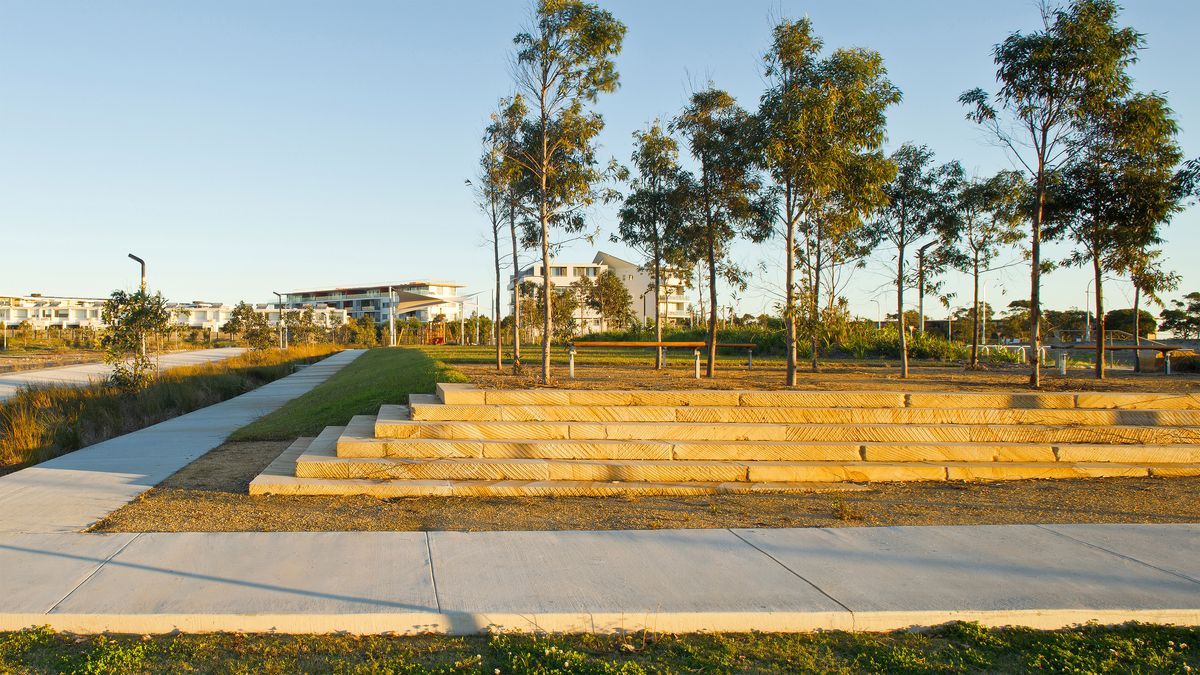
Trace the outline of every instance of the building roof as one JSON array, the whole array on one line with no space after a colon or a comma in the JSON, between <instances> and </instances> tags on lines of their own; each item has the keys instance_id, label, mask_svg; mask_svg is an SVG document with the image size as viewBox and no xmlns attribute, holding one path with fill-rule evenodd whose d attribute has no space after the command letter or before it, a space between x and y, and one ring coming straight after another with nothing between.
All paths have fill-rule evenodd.
<instances>
[{"instance_id":1,"label":"building roof","mask_svg":"<svg viewBox=\"0 0 1200 675\"><path fill-rule=\"evenodd\" d=\"M340 286L327 286L286 291L285 295L292 295L304 293L327 293L341 291L347 291L371 289L385 289L390 286L396 289L414 286L445 286L455 288L463 288L467 285L455 282L431 280L412 280L400 282L389 282Z\"/></svg>"}]
</instances>

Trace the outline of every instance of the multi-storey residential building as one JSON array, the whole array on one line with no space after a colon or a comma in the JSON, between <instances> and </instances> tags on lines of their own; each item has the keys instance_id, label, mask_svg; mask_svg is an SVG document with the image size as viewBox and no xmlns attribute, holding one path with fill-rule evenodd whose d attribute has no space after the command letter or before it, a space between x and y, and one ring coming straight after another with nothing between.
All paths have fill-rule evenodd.
<instances>
[{"instance_id":1,"label":"multi-storey residential building","mask_svg":"<svg viewBox=\"0 0 1200 675\"><path fill-rule=\"evenodd\" d=\"M292 309L320 305L345 310L351 318L369 316L378 323L387 320L393 303L389 298L389 287L393 299L396 319L413 318L426 322L441 316L448 321L458 321L462 315L464 298L458 291L466 286L452 281L413 281L342 287L330 287L292 291L285 294L284 306Z\"/></svg>"},{"instance_id":2,"label":"multi-storey residential building","mask_svg":"<svg viewBox=\"0 0 1200 675\"><path fill-rule=\"evenodd\" d=\"M173 320L176 325L199 329L218 330L232 317L234 307L226 304L198 301L187 303L169 303L168 308L172 313ZM321 304L312 306L314 322L320 327L331 328L345 324L349 316L345 310ZM271 326L276 326L279 321L280 313L278 304L270 303L252 305L256 313L264 314Z\"/></svg>"},{"instance_id":3,"label":"multi-storey residential building","mask_svg":"<svg viewBox=\"0 0 1200 675\"><path fill-rule=\"evenodd\" d=\"M104 324L101 317L105 299L101 298L92 298L45 296L38 294L31 294L27 296L0 296L0 323L10 328L14 328L26 323L37 331L52 327L65 328L102 328Z\"/></svg>"},{"instance_id":4,"label":"multi-storey residential building","mask_svg":"<svg viewBox=\"0 0 1200 675\"><path fill-rule=\"evenodd\" d=\"M611 272L619 278L632 297L632 310L635 317L643 322L654 317L655 292L652 269L647 270L636 264L603 252L598 252L591 263L571 263L553 260L550 265L550 282L556 289L567 288L581 277L588 277L594 280L605 272ZM687 298L684 294L684 282L675 273L664 271L663 285L657 294L664 323L686 322L690 317ZM595 310L582 306L576 319L577 330L583 334L601 330L601 318ZM518 277L521 282L527 281L540 285L545 282L541 263L537 262L521 270ZM510 314L514 303L510 296L509 308Z\"/></svg>"},{"instance_id":5,"label":"multi-storey residential building","mask_svg":"<svg viewBox=\"0 0 1200 675\"><path fill-rule=\"evenodd\" d=\"M31 294L27 296L0 296L0 325L15 329L25 323L37 331L52 328L105 328L101 313L106 299L50 296ZM187 303L167 303L174 325L216 331L232 317L234 306L215 302L194 301ZM333 327L345 324L348 315L345 310L318 304L313 307L315 323L322 326ZM254 304L254 310L265 315L272 326L277 325L279 318L279 307L274 304Z\"/></svg>"}]
</instances>

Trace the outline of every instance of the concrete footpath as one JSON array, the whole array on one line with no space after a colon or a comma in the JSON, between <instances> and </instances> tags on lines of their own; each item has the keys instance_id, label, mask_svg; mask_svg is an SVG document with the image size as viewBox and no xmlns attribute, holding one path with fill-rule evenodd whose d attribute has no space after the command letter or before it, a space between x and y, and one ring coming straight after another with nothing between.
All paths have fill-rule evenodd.
<instances>
[{"instance_id":1,"label":"concrete footpath","mask_svg":"<svg viewBox=\"0 0 1200 675\"><path fill-rule=\"evenodd\" d=\"M851 528L833 529L514 532L194 533L0 535L0 631L42 624L75 632L259 631L312 632L477 633L487 631L616 632L643 629L659 631L729 631L888 630L963 620L1051 629L1090 621L1200 624L1200 526L1191 524Z\"/></svg>"},{"instance_id":2,"label":"concrete footpath","mask_svg":"<svg viewBox=\"0 0 1200 675\"><path fill-rule=\"evenodd\" d=\"M72 533L80 531L131 500L203 454L216 447L232 432L311 389L361 354L363 350L347 350L329 357L296 373L229 400L166 421L138 431L102 442L0 478L0 533ZM0 565L0 577L6 569Z\"/></svg>"},{"instance_id":3,"label":"concrete footpath","mask_svg":"<svg viewBox=\"0 0 1200 675\"><path fill-rule=\"evenodd\" d=\"M80 386L108 378L112 371L112 366L98 362L67 366L19 371L0 374L0 402L10 398L24 387L32 385L69 385ZM182 366L198 365L223 360L242 353L244 348L220 348L171 353L163 355L158 359L160 368L165 370Z\"/></svg>"}]
</instances>

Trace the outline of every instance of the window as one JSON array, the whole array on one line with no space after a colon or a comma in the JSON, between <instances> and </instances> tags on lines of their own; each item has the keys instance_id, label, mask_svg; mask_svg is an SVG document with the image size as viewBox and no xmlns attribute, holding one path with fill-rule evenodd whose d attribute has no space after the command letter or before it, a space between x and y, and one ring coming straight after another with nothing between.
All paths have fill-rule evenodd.
<instances>
[{"instance_id":1,"label":"window","mask_svg":"<svg viewBox=\"0 0 1200 675\"><path fill-rule=\"evenodd\" d=\"M588 267L582 268L583 276L591 277L593 278L597 276L597 268L593 267Z\"/></svg>"},{"instance_id":2,"label":"window","mask_svg":"<svg viewBox=\"0 0 1200 675\"><path fill-rule=\"evenodd\" d=\"M560 276L564 277L567 276L567 269L565 266L557 267L550 267L551 272L551 276Z\"/></svg>"}]
</instances>

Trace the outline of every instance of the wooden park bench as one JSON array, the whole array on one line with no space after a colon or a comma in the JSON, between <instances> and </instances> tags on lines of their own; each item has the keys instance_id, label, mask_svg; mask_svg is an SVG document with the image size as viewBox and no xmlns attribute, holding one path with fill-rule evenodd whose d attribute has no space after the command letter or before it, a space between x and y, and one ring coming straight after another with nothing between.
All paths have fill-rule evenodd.
<instances>
[{"instance_id":1,"label":"wooden park bench","mask_svg":"<svg viewBox=\"0 0 1200 675\"><path fill-rule=\"evenodd\" d=\"M1158 344L1144 344L1142 345L1105 345L1105 351L1127 350L1146 351L1157 351L1162 355L1164 367L1164 375L1171 375L1171 353L1178 353L1189 356L1192 352L1190 348ZM1078 343L1076 344L1050 345L1051 350L1061 350L1056 359L1056 366L1061 374L1066 375L1066 351L1074 349L1095 351L1095 344L1088 344Z\"/></svg>"},{"instance_id":2,"label":"wooden park bench","mask_svg":"<svg viewBox=\"0 0 1200 675\"><path fill-rule=\"evenodd\" d=\"M695 372L695 378L700 379L700 364L701 350L707 347L707 343L700 341L665 341L661 342L653 341L576 341L569 344L569 375L573 380L576 352L576 348L653 348L658 349L681 348L692 348L694 352ZM717 343L716 348L738 348L747 350L747 369L751 370L753 366L753 350L757 347L752 343ZM663 359L665 364L666 357L665 353Z\"/></svg>"}]
</instances>

